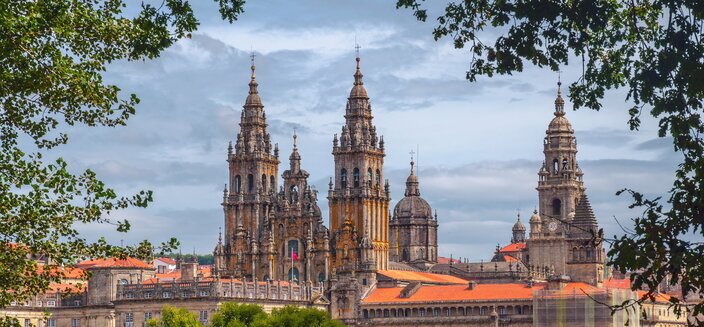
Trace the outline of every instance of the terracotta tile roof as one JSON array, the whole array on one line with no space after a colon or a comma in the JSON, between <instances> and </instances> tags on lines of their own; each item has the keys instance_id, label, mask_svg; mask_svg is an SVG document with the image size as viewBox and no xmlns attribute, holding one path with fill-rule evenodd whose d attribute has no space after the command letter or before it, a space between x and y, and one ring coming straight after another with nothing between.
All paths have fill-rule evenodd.
<instances>
[{"instance_id":1,"label":"terracotta tile roof","mask_svg":"<svg viewBox=\"0 0 704 327\"><path fill-rule=\"evenodd\" d=\"M460 260L456 259L453 258L453 259L445 257L438 256L440 257L437 258L438 264L448 264L452 261L454 263L461 263Z\"/></svg>"},{"instance_id":2,"label":"terracotta tile roof","mask_svg":"<svg viewBox=\"0 0 704 327\"><path fill-rule=\"evenodd\" d=\"M617 279L612 277L607 279L606 279L603 284L606 288L630 289L631 289L630 284L630 279L626 278L622 279Z\"/></svg>"},{"instance_id":3,"label":"terracotta tile roof","mask_svg":"<svg viewBox=\"0 0 704 327\"><path fill-rule=\"evenodd\" d=\"M64 279L82 279L86 277L84 269L79 268L69 267L61 268L63 267L51 266L39 265L37 271L39 273L43 273L47 269L49 270L51 275L58 275L62 272Z\"/></svg>"},{"instance_id":4,"label":"terracotta tile roof","mask_svg":"<svg viewBox=\"0 0 704 327\"><path fill-rule=\"evenodd\" d=\"M473 290L469 290L468 285L424 285L408 298L401 298L400 294L404 287L380 288L376 289L361 302L366 303L395 302L393 303L414 302L443 301L484 300L532 299L533 295L533 291L541 290L546 286L543 284L536 284L529 288L526 284L519 284L477 284Z\"/></svg>"},{"instance_id":5,"label":"terracotta tile roof","mask_svg":"<svg viewBox=\"0 0 704 327\"><path fill-rule=\"evenodd\" d=\"M499 252L503 253L504 252L515 252L523 250L526 248L526 243L512 243L500 249Z\"/></svg>"},{"instance_id":6,"label":"terracotta tile roof","mask_svg":"<svg viewBox=\"0 0 704 327\"><path fill-rule=\"evenodd\" d=\"M130 257L126 257L125 259L113 258L99 259L83 261L76 266L83 269L96 268L137 268L152 269L154 267L138 259Z\"/></svg>"},{"instance_id":7,"label":"terracotta tile roof","mask_svg":"<svg viewBox=\"0 0 704 327\"><path fill-rule=\"evenodd\" d=\"M410 271L392 270L384 270L377 272L391 279L405 281L417 281L431 283L463 284L464 286L467 282L467 280L457 277L449 275L431 273Z\"/></svg>"},{"instance_id":8,"label":"terracotta tile roof","mask_svg":"<svg viewBox=\"0 0 704 327\"><path fill-rule=\"evenodd\" d=\"M652 294L654 301L652 301L646 298L646 303L648 302L653 303L651 302L662 303L670 303L670 300L671 296L663 293L660 293L656 294ZM648 292L644 291L637 291L639 298L642 298Z\"/></svg>"},{"instance_id":9,"label":"terracotta tile roof","mask_svg":"<svg viewBox=\"0 0 704 327\"><path fill-rule=\"evenodd\" d=\"M54 293L79 293L85 290L87 283L84 283L79 286L79 285L68 283L51 283L48 290L45 293L49 294Z\"/></svg>"},{"instance_id":10,"label":"terracotta tile roof","mask_svg":"<svg viewBox=\"0 0 704 327\"><path fill-rule=\"evenodd\" d=\"M163 257L155 259L158 260L169 265L175 265L176 263L176 261L172 258L166 257Z\"/></svg>"}]
</instances>

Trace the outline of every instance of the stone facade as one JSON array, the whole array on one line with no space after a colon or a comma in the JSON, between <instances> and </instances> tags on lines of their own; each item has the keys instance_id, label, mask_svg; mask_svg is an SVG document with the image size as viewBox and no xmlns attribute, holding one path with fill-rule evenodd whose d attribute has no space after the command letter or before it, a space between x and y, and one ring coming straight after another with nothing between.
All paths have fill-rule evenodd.
<instances>
[{"instance_id":1,"label":"stone facade","mask_svg":"<svg viewBox=\"0 0 704 327\"><path fill-rule=\"evenodd\" d=\"M225 277L244 277L262 280L292 280L318 282L328 279L329 245L329 233L322 221L321 211L317 204L317 192L308 185L309 174L301 168L301 157L297 149L294 132L294 144L290 158L290 168L283 173L284 183L278 188L278 174L279 154L278 145L273 145L267 129L266 116L255 77L255 67L253 63L248 95L241 116L240 129L234 149L230 143L228 158L230 180L224 191L223 204L225 223L225 239L219 241L214 251L216 274Z\"/></svg>"},{"instance_id":2,"label":"stone facade","mask_svg":"<svg viewBox=\"0 0 704 327\"><path fill-rule=\"evenodd\" d=\"M340 137L334 136L332 152L335 164L335 178L330 181L328 193L330 216L332 268L336 268L346 264L365 264L372 261L377 269L387 269L389 257L389 185L383 176L383 168L385 152L383 136L379 138L372 120L371 104L363 83L359 57L356 57L357 64L353 86L347 101L345 116L345 120Z\"/></svg>"},{"instance_id":3,"label":"stone facade","mask_svg":"<svg viewBox=\"0 0 704 327\"><path fill-rule=\"evenodd\" d=\"M392 261L410 264L424 270L437 263L437 213L433 215L432 209L428 202L421 197L418 178L413 171L414 163L411 159L411 170L406 182L405 196L395 206L392 219L389 224L391 245L390 257Z\"/></svg>"}]
</instances>

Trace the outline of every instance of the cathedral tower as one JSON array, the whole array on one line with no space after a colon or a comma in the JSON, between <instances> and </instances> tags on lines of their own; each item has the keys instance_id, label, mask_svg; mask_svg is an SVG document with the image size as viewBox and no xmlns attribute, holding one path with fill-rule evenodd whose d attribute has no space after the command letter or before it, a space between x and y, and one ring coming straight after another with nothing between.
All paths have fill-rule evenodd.
<instances>
[{"instance_id":1,"label":"cathedral tower","mask_svg":"<svg viewBox=\"0 0 704 327\"><path fill-rule=\"evenodd\" d=\"M272 207L272 198L277 189L278 161L278 148L271 144L270 134L266 132L266 117L261 98L258 93L258 84L255 78L255 68L253 60L249 91L241 115L240 129L234 149L231 143L228 149L229 179L229 191L226 187L223 203L225 225L225 242L224 246L225 258L223 275L236 276L257 275L256 268L259 264L259 251L257 242L265 233L264 227Z\"/></svg>"},{"instance_id":2,"label":"cathedral tower","mask_svg":"<svg viewBox=\"0 0 704 327\"><path fill-rule=\"evenodd\" d=\"M538 269L543 269L570 276L572 280L596 284L601 283L604 260L603 248L596 236L598 229L597 223L586 195L583 180L583 173L576 160L577 144L571 124L565 116L564 103L560 90L561 82L558 86L554 116L548 127L544 141L544 161L538 174L539 178L537 188L539 199L538 209L530 219L530 238L527 243L530 265Z\"/></svg>"},{"instance_id":3,"label":"cathedral tower","mask_svg":"<svg viewBox=\"0 0 704 327\"><path fill-rule=\"evenodd\" d=\"M411 159L411 170L406 182L405 196L398 203L395 207L390 225L391 251L391 261L412 264L427 269L431 265L437 262L437 215L433 216L431 206L420 195L418 178L414 173L414 163Z\"/></svg>"},{"instance_id":4,"label":"cathedral tower","mask_svg":"<svg viewBox=\"0 0 704 327\"><path fill-rule=\"evenodd\" d=\"M376 269L387 269L389 246L388 242L389 186L383 177L384 141L377 136L376 129L372 122L371 106L363 83L359 55L356 59L357 64L353 86L347 101L345 119L339 139L336 133L333 142L333 153L335 164L335 178L331 180L328 197L330 210L330 227L332 231L333 257L332 267L339 267L345 264L369 264Z\"/></svg>"}]
</instances>

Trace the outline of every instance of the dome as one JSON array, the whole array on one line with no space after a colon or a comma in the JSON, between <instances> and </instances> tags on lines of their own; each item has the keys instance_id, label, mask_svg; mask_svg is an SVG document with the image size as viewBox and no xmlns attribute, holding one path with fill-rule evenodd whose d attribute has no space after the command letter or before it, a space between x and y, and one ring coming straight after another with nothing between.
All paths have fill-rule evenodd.
<instances>
[{"instance_id":1,"label":"dome","mask_svg":"<svg viewBox=\"0 0 704 327\"><path fill-rule=\"evenodd\" d=\"M534 210L533 214L530 219L530 223L540 223L541 221L540 215L538 214L537 210Z\"/></svg>"},{"instance_id":2,"label":"dome","mask_svg":"<svg viewBox=\"0 0 704 327\"><path fill-rule=\"evenodd\" d=\"M547 133L561 132L572 133L573 133L573 130L571 124L568 120L564 115L560 115L553 118L548 127L548 129Z\"/></svg>"},{"instance_id":3,"label":"dome","mask_svg":"<svg viewBox=\"0 0 704 327\"><path fill-rule=\"evenodd\" d=\"M521 223L520 217L519 217L514 225L512 229L514 231L525 231L526 229L526 228L522 222Z\"/></svg>"},{"instance_id":4,"label":"dome","mask_svg":"<svg viewBox=\"0 0 704 327\"><path fill-rule=\"evenodd\" d=\"M432 210L428 202L419 196L414 195L410 195L403 198L398 202L394 209L394 218L432 218Z\"/></svg>"}]
</instances>

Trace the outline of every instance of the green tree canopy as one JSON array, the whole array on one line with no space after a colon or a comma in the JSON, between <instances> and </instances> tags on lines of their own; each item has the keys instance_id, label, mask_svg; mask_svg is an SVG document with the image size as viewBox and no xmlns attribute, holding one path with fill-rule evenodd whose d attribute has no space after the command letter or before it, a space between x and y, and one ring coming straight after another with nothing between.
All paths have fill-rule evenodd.
<instances>
[{"instance_id":1,"label":"green tree canopy","mask_svg":"<svg viewBox=\"0 0 704 327\"><path fill-rule=\"evenodd\" d=\"M46 162L43 158L47 153L68 142L67 128L74 125L115 127L124 125L136 111L139 99L135 94L123 95L118 86L105 83L102 76L110 63L120 60L136 61L154 58L180 38L189 37L199 24L186 0L145 1L97 0L0 0L0 308L14 301L22 302L28 297L46 290L51 282L58 282L62 277L59 269L45 269L39 272L31 255L49 256L54 262L53 268L74 263L81 258L144 254L153 250L149 243L130 248L115 247L102 240L92 243L80 236L75 226L83 224L102 223L114 224L119 232L126 232L130 226L127 220L117 217L117 210L129 207L145 207L152 199L151 191L143 191L131 196L121 196L104 184L92 170L74 173L63 159ZM243 0L217 0L222 18L232 22L242 13ZM162 245L166 248L173 248L173 241ZM0 324L12 318L0 317Z\"/></svg>"},{"instance_id":2,"label":"green tree canopy","mask_svg":"<svg viewBox=\"0 0 704 327\"><path fill-rule=\"evenodd\" d=\"M218 311L213 315L210 326L215 327L251 327L255 321L263 321L267 319L267 315L259 305L253 304L241 304L233 302L228 302L222 304Z\"/></svg>"},{"instance_id":3,"label":"green tree canopy","mask_svg":"<svg viewBox=\"0 0 704 327\"><path fill-rule=\"evenodd\" d=\"M251 326L260 327L268 326L272 327L331 327L346 326L341 322L336 320L332 320L327 312L314 308L307 308L292 306L284 306L286 307L273 309L271 314L266 321L257 322Z\"/></svg>"},{"instance_id":4,"label":"green tree canopy","mask_svg":"<svg viewBox=\"0 0 704 327\"><path fill-rule=\"evenodd\" d=\"M630 271L633 288L649 290L639 302L650 298L661 283L665 281L682 286L682 296L671 301L676 304L689 295L704 289L704 242L700 242L704 234L704 125L702 121L702 99L704 95L704 4L698 0L570 0L543 1L535 0L464 0L447 3L433 32L435 39L451 37L456 48L468 47L471 57L466 77L473 82L481 75L510 74L523 71L526 64L556 71L572 61L581 68L581 77L569 85L569 96L576 109L584 107L599 110L607 90L624 87L627 91L625 110L631 115L628 123L631 129L638 129L645 112L659 121L658 137L672 137L674 150L681 154L682 160L675 172L674 182L667 199L648 199L636 191L622 190L633 196L632 208L642 209L643 215L632 219L634 228L611 240L608 262L623 273ZM397 8L410 8L419 20L424 21L429 17L422 0L397 0ZM704 313L704 303L699 302L692 308L695 315Z\"/></svg>"},{"instance_id":5,"label":"green tree canopy","mask_svg":"<svg viewBox=\"0 0 704 327\"><path fill-rule=\"evenodd\" d=\"M147 327L201 327L203 326L198 319L198 316L194 313L189 312L186 308L177 308L169 306L165 306L162 311L160 319L154 318L147 321Z\"/></svg>"}]
</instances>

